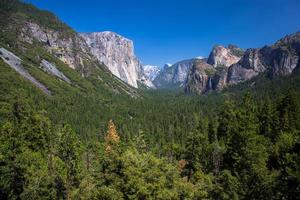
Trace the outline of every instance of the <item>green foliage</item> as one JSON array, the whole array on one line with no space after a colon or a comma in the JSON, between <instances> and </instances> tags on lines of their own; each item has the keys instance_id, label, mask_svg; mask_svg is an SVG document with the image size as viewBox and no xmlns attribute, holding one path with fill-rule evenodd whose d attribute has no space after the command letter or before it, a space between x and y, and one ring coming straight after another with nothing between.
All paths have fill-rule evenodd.
<instances>
[{"instance_id":1,"label":"green foliage","mask_svg":"<svg viewBox=\"0 0 300 200\"><path fill-rule=\"evenodd\" d=\"M229 170L225 170L221 172L219 176L216 177L215 181L214 188L211 195L213 199L232 200L238 200L240 191L239 190L240 188L240 184L237 178L233 176Z\"/></svg>"},{"instance_id":2,"label":"green foliage","mask_svg":"<svg viewBox=\"0 0 300 200\"><path fill-rule=\"evenodd\" d=\"M135 99L135 108L129 106L131 113L118 113L122 116L131 116L131 123L125 125L126 120L120 120L120 124L109 122L107 138L103 134L76 133L70 125L54 122L46 116L50 114L45 111L35 111L31 107L32 98L13 97L3 108L1 116L0 155L0 194L2 199L28 199L33 198L51 199L55 198L62 199L210 199L291 199L299 194L299 137L298 120L299 98L296 93L288 92L272 102L264 101L259 103L248 94L241 99L227 98L223 105L211 111L210 115L202 109L196 112L194 102L205 102L202 98L195 100L193 96L181 98L167 102L161 100L151 92L145 93L144 99ZM173 99L173 93L165 94L164 98ZM177 117L172 116L171 112L179 112ZM187 104L192 107L193 111L185 107ZM145 115L139 116L139 111L143 111ZM214 96L206 96L207 101ZM162 120L161 127L157 121ZM146 115L145 109L150 107ZM160 108L162 112L155 112ZM149 124L150 129L145 129ZM137 130L128 135L133 130Z\"/></svg>"},{"instance_id":3,"label":"green foliage","mask_svg":"<svg viewBox=\"0 0 300 200\"><path fill-rule=\"evenodd\" d=\"M0 187L2 197L12 199L41 199L52 199L61 196L68 196L71 191L70 187L74 185L75 180L78 176L79 157L78 152L80 148L78 148L79 141L75 133L66 126L59 133L53 132L53 126L49 119L40 114L33 113L28 106L25 106L16 101L11 111L12 122L6 122L1 126L0 145L1 165L0 169L1 177Z\"/></svg>"},{"instance_id":4,"label":"green foliage","mask_svg":"<svg viewBox=\"0 0 300 200\"><path fill-rule=\"evenodd\" d=\"M228 45L228 47L229 47L232 54L236 56L241 57L244 55L245 51L243 49L239 48L236 46L232 45Z\"/></svg>"},{"instance_id":5,"label":"green foliage","mask_svg":"<svg viewBox=\"0 0 300 200\"><path fill-rule=\"evenodd\" d=\"M205 74L208 76L210 76L214 75L215 71L213 68L210 68L205 70Z\"/></svg>"},{"instance_id":6,"label":"green foliage","mask_svg":"<svg viewBox=\"0 0 300 200\"><path fill-rule=\"evenodd\" d=\"M71 191L73 187L78 187L79 183L80 175L81 172L80 151L81 150L79 141L76 134L68 125L64 125L59 131L58 135L59 139L57 149L58 147L58 153L57 151L58 156L63 162L65 166L64 167L66 171L66 181L65 179L67 198L69 198Z\"/></svg>"},{"instance_id":7,"label":"green foliage","mask_svg":"<svg viewBox=\"0 0 300 200\"><path fill-rule=\"evenodd\" d=\"M208 122L207 120L203 120L199 121L199 119L197 115L195 118L197 124L196 127L195 131L190 133L187 140L185 149L186 151L186 155L185 157L187 161L186 170L187 168L188 174L187 174L189 181L192 177L192 174L198 170L208 169L208 164L207 162L209 161L208 156L209 156L207 150L208 152L209 141L208 134L207 129L208 131Z\"/></svg>"}]
</instances>

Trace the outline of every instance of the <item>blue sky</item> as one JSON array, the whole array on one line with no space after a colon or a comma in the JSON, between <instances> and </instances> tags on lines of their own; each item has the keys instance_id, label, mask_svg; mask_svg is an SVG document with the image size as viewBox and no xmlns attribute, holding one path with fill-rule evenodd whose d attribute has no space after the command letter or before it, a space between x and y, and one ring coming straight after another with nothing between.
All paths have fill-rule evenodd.
<instances>
[{"instance_id":1,"label":"blue sky","mask_svg":"<svg viewBox=\"0 0 300 200\"><path fill-rule=\"evenodd\" d=\"M149 64L161 66L165 63L173 63L180 60L200 56L208 56L211 49L215 44L235 44L243 48L260 47L266 44L271 44L282 37L286 35L300 30L300 0L25 0L31 3L42 9L48 10L54 13L63 21L79 32L107 31L107 30L116 32L134 41L136 54L144 64Z\"/></svg>"}]
</instances>

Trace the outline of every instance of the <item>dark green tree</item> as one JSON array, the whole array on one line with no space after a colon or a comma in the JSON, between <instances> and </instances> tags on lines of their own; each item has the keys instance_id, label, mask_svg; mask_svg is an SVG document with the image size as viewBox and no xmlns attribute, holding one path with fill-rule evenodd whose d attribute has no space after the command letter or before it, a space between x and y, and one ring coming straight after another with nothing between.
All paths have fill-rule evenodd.
<instances>
[{"instance_id":1,"label":"dark green tree","mask_svg":"<svg viewBox=\"0 0 300 200\"><path fill-rule=\"evenodd\" d=\"M237 177L233 176L229 170L222 170L219 175L215 178L214 183L214 187L211 193L211 197L216 200L236 200L240 199L240 193L239 195L240 189L240 185L239 181Z\"/></svg>"},{"instance_id":2,"label":"dark green tree","mask_svg":"<svg viewBox=\"0 0 300 200\"><path fill-rule=\"evenodd\" d=\"M24 144L25 144L23 135L18 130L12 123L7 122L1 127L0 144L0 148L1 162L0 166L1 182L0 180L1 188L1 194L4 199L18 199L23 191L23 187L25 180L24 174L26 166L22 161L22 153L25 147Z\"/></svg>"},{"instance_id":3,"label":"dark green tree","mask_svg":"<svg viewBox=\"0 0 300 200\"><path fill-rule=\"evenodd\" d=\"M63 165L66 171L65 180L65 184L67 199L71 197L73 189L79 186L80 181L81 177L82 166L81 157L81 145L79 140L76 134L73 130L69 125L63 125L60 130L59 132L58 153L58 157L63 161Z\"/></svg>"},{"instance_id":4,"label":"dark green tree","mask_svg":"<svg viewBox=\"0 0 300 200\"><path fill-rule=\"evenodd\" d=\"M209 163L209 159L208 148L209 144L208 131L208 120L205 118L200 118L199 116L195 115L195 119L196 129L188 135L188 136L185 149L185 158L187 162L186 169L185 169L188 180L192 180L191 179L193 175L196 171L207 171Z\"/></svg>"}]
</instances>

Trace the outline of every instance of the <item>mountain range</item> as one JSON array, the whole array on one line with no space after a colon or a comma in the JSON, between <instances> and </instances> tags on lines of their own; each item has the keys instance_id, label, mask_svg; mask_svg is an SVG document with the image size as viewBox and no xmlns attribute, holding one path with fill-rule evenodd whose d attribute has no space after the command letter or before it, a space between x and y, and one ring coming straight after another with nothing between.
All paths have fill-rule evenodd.
<instances>
[{"instance_id":1,"label":"mountain range","mask_svg":"<svg viewBox=\"0 0 300 200\"><path fill-rule=\"evenodd\" d=\"M18 31L10 30L10 26L3 27L2 35L5 31L12 32L15 36L14 42L19 40L17 52L12 49L16 44L2 43L1 47L4 54L11 50L10 54L17 54L13 56L20 57L28 55L28 46L33 46L37 43L43 50L52 55L71 68L77 71L84 77L94 76L94 69L100 70L97 66L102 65L102 70L107 70L111 73L118 79L129 85L119 84L123 85L121 90L132 93L127 91L130 87L137 88L142 85L148 88L156 89L177 88L181 88L187 93L197 93L202 94L211 91L220 91L224 88L250 79L262 73L269 73L270 77L277 76L285 76L291 74L298 65L299 55L299 33L292 34L280 40L273 45L260 48L243 50L234 45L229 45L225 47L218 45L214 47L207 58L193 58L177 62L172 65L166 65L161 69L155 66L147 65L143 65L141 61L135 56L133 41L111 31L87 33L77 33L72 29L54 17L49 24L44 23L40 21L34 16L36 20L17 19L18 15L13 17L18 27ZM55 64L44 58L39 55L35 55L34 60L38 61L39 65L55 66ZM55 70L62 75L60 76L65 76L59 70ZM5 34L2 40L8 36Z\"/></svg>"},{"instance_id":2,"label":"mountain range","mask_svg":"<svg viewBox=\"0 0 300 200\"><path fill-rule=\"evenodd\" d=\"M161 69L156 66L146 65L143 66L134 54L132 41L112 32L98 32L100 33L81 34L90 48L93 55L101 62L106 65L111 72L116 76L133 87L137 88L139 82L153 89L183 88L187 94L195 92L201 94L211 91L220 91L227 86L236 84L250 79L262 73L269 73L270 77L275 76L285 76L291 74L298 64L299 52L299 33L292 34L280 40L273 45L264 47L257 49L250 49L244 50L234 45L229 45L226 47L219 45L214 46L208 58L198 57L177 62L172 65L166 65Z\"/></svg>"}]
</instances>

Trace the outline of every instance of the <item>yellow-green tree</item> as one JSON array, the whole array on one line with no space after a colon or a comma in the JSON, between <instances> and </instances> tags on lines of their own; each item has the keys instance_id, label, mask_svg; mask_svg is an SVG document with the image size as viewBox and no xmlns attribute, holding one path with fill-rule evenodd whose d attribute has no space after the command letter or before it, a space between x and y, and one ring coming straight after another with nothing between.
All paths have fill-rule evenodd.
<instances>
[{"instance_id":1,"label":"yellow-green tree","mask_svg":"<svg viewBox=\"0 0 300 200\"><path fill-rule=\"evenodd\" d=\"M116 126L114 124L112 120L110 120L108 124L108 128L106 137L105 138L105 150L108 154L109 153L113 150L114 146L118 145L120 141L120 138L116 130Z\"/></svg>"}]
</instances>

